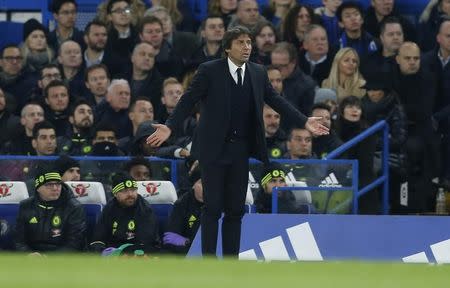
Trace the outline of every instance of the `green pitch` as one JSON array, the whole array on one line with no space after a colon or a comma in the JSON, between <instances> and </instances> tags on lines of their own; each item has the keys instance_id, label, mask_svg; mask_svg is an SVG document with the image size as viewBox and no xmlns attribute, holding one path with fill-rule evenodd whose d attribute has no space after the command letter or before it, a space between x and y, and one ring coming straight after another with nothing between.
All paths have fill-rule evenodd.
<instances>
[{"instance_id":1,"label":"green pitch","mask_svg":"<svg viewBox=\"0 0 450 288\"><path fill-rule=\"evenodd\" d=\"M433 265L390 263L345 262L255 262L207 259L203 260L170 259L164 258L155 259L115 258L105 258L89 256L51 256L44 258L35 258L19 255L10 255L0 254L0 287L4 288L15 287L59 287L63 288L70 287L119 287L123 288L146 287L175 287L179 288L222 287L232 288L245 287L272 287L276 288L293 287L319 288L326 287L348 288L353 287L363 288L382 287L450 287L450 265Z\"/></svg>"}]
</instances>

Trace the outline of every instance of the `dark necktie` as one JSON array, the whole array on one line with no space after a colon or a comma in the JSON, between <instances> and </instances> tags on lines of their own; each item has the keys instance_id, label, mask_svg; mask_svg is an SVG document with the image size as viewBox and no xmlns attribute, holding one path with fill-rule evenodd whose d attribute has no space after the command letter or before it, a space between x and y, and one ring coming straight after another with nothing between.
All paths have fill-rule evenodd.
<instances>
[{"instance_id":1,"label":"dark necktie","mask_svg":"<svg viewBox=\"0 0 450 288\"><path fill-rule=\"evenodd\" d=\"M236 73L237 71L237 76L238 80L237 82L238 86L242 86L242 75L241 77L242 68L237 68Z\"/></svg>"}]
</instances>

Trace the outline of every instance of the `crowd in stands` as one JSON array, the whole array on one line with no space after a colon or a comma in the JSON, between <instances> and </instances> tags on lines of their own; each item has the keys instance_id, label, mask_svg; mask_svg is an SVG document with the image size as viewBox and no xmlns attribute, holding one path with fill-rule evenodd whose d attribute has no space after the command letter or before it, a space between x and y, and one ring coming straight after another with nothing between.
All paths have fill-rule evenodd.
<instances>
[{"instance_id":1,"label":"crowd in stands","mask_svg":"<svg viewBox=\"0 0 450 288\"><path fill-rule=\"evenodd\" d=\"M295 0L270 0L268 6L261 8L256 0L209 0L209 14L201 23L197 23L184 1L168 0L149 1L135 0L104 0L98 7L96 17L81 31L75 27L78 6L76 0L52 0L51 9L57 27L51 32L34 18L23 23L23 43L12 43L0 48L0 151L1 155L134 156L154 156L192 161L190 151L201 107L196 107L191 116L162 147L152 148L144 142L154 131L152 124L165 122L195 77L195 71L203 62L222 58L222 39L227 28L241 25L250 28L254 37L251 61L265 65L272 87L305 115L322 117L322 123L330 129L330 134L317 137L283 118L266 104L263 114L269 158L282 159L320 159L380 120L385 120L389 125L389 162L391 205L391 213L422 213L432 211L435 205L434 182L449 187L450 179L450 0L431 0L416 25L396 11L395 1L372 0L366 12L357 1L322 0L323 6L315 9ZM379 164L382 143L380 135L375 134L349 150L342 158L359 159L359 186L363 187L372 182L380 171ZM146 179L152 176L145 158L137 158L126 167L127 173L117 183ZM375 188L360 199L361 213L375 214L379 212L380 192ZM184 209L196 210L202 198L194 186L198 178L192 177L193 188L181 197ZM169 244L190 242L193 234L189 228L185 234L178 228L163 237ZM268 211L267 189L259 197L260 212ZM80 180L80 168L64 178L66 171L58 171L64 179ZM35 187L56 188L62 185L41 183ZM106 213L120 213L112 203ZM121 242L117 239L100 247L104 248ZM297 208L288 206L287 210L304 211L304 207ZM149 217L146 206L142 204L143 213ZM122 222L117 231L127 230ZM113 224L102 218L103 226ZM104 239L106 234L99 232L98 239ZM72 243L72 248L81 247L79 243ZM406 182L407 200L403 199ZM161 240L155 235L153 245ZM26 249L26 245L21 242L19 249Z\"/></svg>"}]
</instances>

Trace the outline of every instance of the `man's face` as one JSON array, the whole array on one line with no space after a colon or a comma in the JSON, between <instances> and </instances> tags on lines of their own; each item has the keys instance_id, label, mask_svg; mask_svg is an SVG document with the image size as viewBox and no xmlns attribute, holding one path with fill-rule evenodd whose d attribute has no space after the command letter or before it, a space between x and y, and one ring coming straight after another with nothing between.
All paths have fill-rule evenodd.
<instances>
[{"instance_id":1,"label":"man's face","mask_svg":"<svg viewBox=\"0 0 450 288\"><path fill-rule=\"evenodd\" d=\"M291 159L306 158L310 157L312 154L312 134L308 130L304 129L296 129L292 131L292 135L291 140L287 140L287 148L290 154Z\"/></svg>"},{"instance_id":2,"label":"man's face","mask_svg":"<svg viewBox=\"0 0 450 288\"><path fill-rule=\"evenodd\" d=\"M130 25L131 21L131 9L129 5L126 1L121 1L113 4L111 8L110 14L108 16L109 20L111 21L114 26L125 27Z\"/></svg>"},{"instance_id":3,"label":"man's face","mask_svg":"<svg viewBox=\"0 0 450 288\"><path fill-rule=\"evenodd\" d=\"M252 47L252 43L251 39L249 35L243 34L237 38L232 41L231 46L229 49L224 49L227 53L229 58L233 61L233 63L239 66L248 61L250 57Z\"/></svg>"},{"instance_id":4,"label":"man's face","mask_svg":"<svg viewBox=\"0 0 450 288\"><path fill-rule=\"evenodd\" d=\"M28 47L31 51L44 51L47 47L47 42L46 37L43 31L41 30L34 30L27 38L26 42Z\"/></svg>"},{"instance_id":5,"label":"man's face","mask_svg":"<svg viewBox=\"0 0 450 288\"><path fill-rule=\"evenodd\" d=\"M64 172L64 173L61 177L63 182L70 181L79 181L81 180L80 173L80 168L78 167L72 167L70 168Z\"/></svg>"},{"instance_id":6,"label":"man's face","mask_svg":"<svg viewBox=\"0 0 450 288\"><path fill-rule=\"evenodd\" d=\"M38 80L38 86L42 89L44 90L51 81L56 80L61 80L62 78L61 74L58 68L54 67L50 68L44 68L41 73L41 78L42 79Z\"/></svg>"},{"instance_id":7,"label":"man's face","mask_svg":"<svg viewBox=\"0 0 450 288\"><path fill-rule=\"evenodd\" d=\"M56 139L56 134L54 129L40 129L37 138L32 140L32 145L35 150L37 155L40 156L47 156L52 155L55 153L57 144Z\"/></svg>"},{"instance_id":8,"label":"man's face","mask_svg":"<svg viewBox=\"0 0 450 288\"><path fill-rule=\"evenodd\" d=\"M265 26L255 38L256 45L258 50L265 53L270 53L276 41L275 33L274 32L270 26Z\"/></svg>"},{"instance_id":9,"label":"man's face","mask_svg":"<svg viewBox=\"0 0 450 288\"><path fill-rule=\"evenodd\" d=\"M63 66L73 68L78 68L81 66L82 62L82 58L81 49L78 43L77 43L73 41L67 41L62 44L60 48L60 54L58 57L58 62Z\"/></svg>"},{"instance_id":10,"label":"man's face","mask_svg":"<svg viewBox=\"0 0 450 288\"><path fill-rule=\"evenodd\" d=\"M326 126L328 128L332 127L331 126L331 115L329 111L325 109L324 109L317 108L312 111L312 117L321 117L320 121L322 125Z\"/></svg>"},{"instance_id":11,"label":"man's face","mask_svg":"<svg viewBox=\"0 0 450 288\"><path fill-rule=\"evenodd\" d=\"M119 84L120 85L115 85L110 93L107 94L107 98L106 99L109 103L110 105L113 109L118 111L124 109L128 109L130 102L130 100L131 94L129 85L125 85Z\"/></svg>"},{"instance_id":12,"label":"man's face","mask_svg":"<svg viewBox=\"0 0 450 288\"><path fill-rule=\"evenodd\" d=\"M161 47L163 40L163 30L162 26L158 23L157 22L155 23L147 23L143 28L142 32L140 36L141 41L146 42L152 45L155 49L159 49Z\"/></svg>"},{"instance_id":13,"label":"man's face","mask_svg":"<svg viewBox=\"0 0 450 288\"><path fill-rule=\"evenodd\" d=\"M394 6L394 0L372 0L371 3L375 10L376 14L380 15L381 16L387 16L391 14Z\"/></svg>"},{"instance_id":14,"label":"man's face","mask_svg":"<svg viewBox=\"0 0 450 288\"><path fill-rule=\"evenodd\" d=\"M134 51L131 60L133 64L133 69L139 71L148 72L153 68L155 61L155 57L156 53L154 47L149 44L145 43L141 43Z\"/></svg>"},{"instance_id":15,"label":"man's face","mask_svg":"<svg viewBox=\"0 0 450 288\"><path fill-rule=\"evenodd\" d=\"M53 13L53 15L59 26L70 29L74 27L75 25L76 20L77 16L77 11L76 6L72 3L64 3L61 7L59 11L57 13Z\"/></svg>"},{"instance_id":16,"label":"man's face","mask_svg":"<svg viewBox=\"0 0 450 288\"><path fill-rule=\"evenodd\" d=\"M3 112L6 106L6 99L4 93L2 89L0 89L0 112Z\"/></svg>"},{"instance_id":17,"label":"man's face","mask_svg":"<svg viewBox=\"0 0 450 288\"><path fill-rule=\"evenodd\" d=\"M69 104L69 97L67 89L65 86L54 86L56 87L52 87L48 90L48 94L45 100L47 104L50 108L52 111L61 112L67 109Z\"/></svg>"},{"instance_id":18,"label":"man's face","mask_svg":"<svg viewBox=\"0 0 450 288\"><path fill-rule=\"evenodd\" d=\"M444 51L442 52L450 53L450 21L447 21L443 24L442 24L441 28L437 36L437 42L439 43L441 51L442 50Z\"/></svg>"},{"instance_id":19,"label":"man's face","mask_svg":"<svg viewBox=\"0 0 450 288\"><path fill-rule=\"evenodd\" d=\"M400 71L405 75L410 75L415 74L419 71L420 67L420 51L417 47L411 46L403 46L400 50L399 48L399 53L396 57L396 60L400 68Z\"/></svg>"},{"instance_id":20,"label":"man's face","mask_svg":"<svg viewBox=\"0 0 450 288\"><path fill-rule=\"evenodd\" d=\"M61 192L62 187L62 183L58 181L52 181L44 184L37 188L37 192L39 193L40 198L44 201L54 201L59 199Z\"/></svg>"},{"instance_id":21,"label":"man's face","mask_svg":"<svg viewBox=\"0 0 450 288\"><path fill-rule=\"evenodd\" d=\"M138 194L136 188L127 188L115 194L115 196L119 204L124 207L130 207L134 205L137 199Z\"/></svg>"},{"instance_id":22,"label":"man's face","mask_svg":"<svg viewBox=\"0 0 450 288\"><path fill-rule=\"evenodd\" d=\"M24 107L24 114L21 118L21 123L28 131L32 131L36 123L42 122L44 119L44 112L41 106L33 104L30 104Z\"/></svg>"},{"instance_id":23,"label":"man's face","mask_svg":"<svg viewBox=\"0 0 450 288\"><path fill-rule=\"evenodd\" d=\"M241 0L243 1L239 2L237 11L236 15L243 25L246 25L251 26L256 24L259 18L259 11L258 4L253 0Z\"/></svg>"},{"instance_id":24,"label":"man's face","mask_svg":"<svg viewBox=\"0 0 450 288\"><path fill-rule=\"evenodd\" d=\"M108 142L110 143L117 144L117 139L115 135L114 131L97 131L94 139L93 140L93 144L104 142Z\"/></svg>"},{"instance_id":25,"label":"man's face","mask_svg":"<svg viewBox=\"0 0 450 288\"><path fill-rule=\"evenodd\" d=\"M175 107L183 94L183 89L182 85L177 83L178 84L173 83L175 84L169 84L164 87L163 92L162 103L168 108L175 108Z\"/></svg>"},{"instance_id":26,"label":"man's face","mask_svg":"<svg viewBox=\"0 0 450 288\"><path fill-rule=\"evenodd\" d=\"M292 74L294 70L296 65L295 61L290 61L288 52L272 52L271 55L271 61L273 65L277 67L280 72L283 79L283 80L287 78Z\"/></svg>"},{"instance_id":27,"label":"man's face","mask_svg":"<svg viewBox=\"0 0 450 288\"><path fill-rule=\"evenodd\" d=\"M367 94L369 98L372 102L377 103L383 98L385 94L383 90L367 90Z\"/></svg>"},{"instance_id":28,"label":"man's face","mask_svg":"<svg viewBox=\"0 0 450 288\"><path fill-rule=\"evenodd\" d=\"M317 29L312 30L309 35L308 40L304 42L304 46L305 50L307 50L311 56L317 57L321 57L325 56L328 52L328 42L327 35L325 30L321 28L317 28Z\"/></svg>"},{"instance_id":29,"label":"man's face","mask_svg":"<svg viewBox=\"0 0 450 288\"><path fill-rule=\"evenodd\" d=\"M279 70L275 69L270 69L272 70L268 70L268 77L271 84L274 89L277 93L282 93L283 89L283 81L282 76Z\"/></svg>"},{"instance_id":30,"label":"man's face","mask_svg":"<svg viewBox=\"0 0 450 288\"><path fill-rule=\"evenodd\" d=\"M263 118L266 137L273 137L276 133L278 130L280 126L280 114L279 114L269 106L265 105L263 109Z\"/></svg>"},{"instance_id":31,"label":"man's face","mask_svg":"<svg viewBox=\"0 0 450 288\"><path fill-rule=\"evenodd\" d=\"M94 96L102 97L106 96L108 85L109 87L110 81L106 72L103 68L99 68L90 71L87 78L87 82L85 82L86 87L87 87Z\"/></svg>"},{"instance_id":32,"label":"man's face","mask_svg":"<svg viewBox=\"0 0 450 288\"><path fill-rule=\"evenodd\" d=\"M4 72L9 75L15 76L19 74L22 68L23 62L23 58L19 49L15 47L12 47L4 49L1 61L1 66Z\"/></svg>"},{"instance_id":33,"label":"man's face","mask_svg":"<svg viewBox=\"0 0 450 288\"><path fill-rule=\"evenodd\" d=\"M396 23L391 23L393 24L387 24L386 23L384 32L380 35L380 39L384 50L391 54L397 53L398 50L403 43L404 41L404 37L402 28L400 24Z\"/></svg>"},{"instance_id":34,"label":"man's face","mask_svg":"<svg viewBox=\"0 0 450 288\"><path fill-rule=\"evenodd\" d=\"M107 32L106 27L93 24L94 25L91 25L89 30L89 34L88 34L84 36L84 40L87 46L88 47L93 50L97 52L100 52L104 50L108 38L107 36Z\"/></svg>"},{"instance_id":35,"label":"man's face","mask_svg":"<svg viewBox=\"0 0 450 288\"><path fill-rule=\"evenodd\" d=\"M222 41L225 31L224 23L222 19L223 18L216 17L218 18L208 18L205 24L205 29L201 32L201 36L208 42L218 42Z\"/></svg>"},{"instance_id":36,"label":"man's face","mask_svg":"<svg viewBox=\"0 0 450 288\"><path fill-rule=\"evenodd\" d=\"M145 121L154 120L154 112L153 107L150 101L141 100L137 100L134 106L134 110L129 112L129 117L134 127L138 127L141 123Z\"/></svg>"},{"instance_id":37,"label":"man's face","mask_svg":"<svg viewBox=\"0 0 450 288\"><path fill-rule=\"evenodd\" d=\"M266 194L272 194L272 191L274 187L286 187L287 185L284 178L282 177L273 177L266 185L264 189ZM279 195L283 192L279 191L278 191Z\"/></svg>"},{"instance_id":38,"label":"man's face","mask_svg":"<svg viewBox=\"0 0 450 288\"><path fill-rule=\"evenodd\" d=\"M89 105L85 104L81 104L76 107L76 108L73 115L69 119L73 126L79 129L83 129L87 128L92 127L94 121L92 109Z\"/></svg>"},{"instance_id":39,"label":"man's face","mask_svg":"<svg viewBox=\"0 0 450 288\"><path fill-rule=\"evenodd\" d=\"M131 177L137 181L147 181L151 180L150 173L150 171L147 166L143 165L135 165L131 167L129 173Z\"/></svg>"},{"instance_id":40,"label":"man's face","mask_svg":"<svg viewBox=\"0 0 450 288\"><path fill-rule=\"evenodd\" d=\"M361 28L363 24L363 19L358 9L354 8L347 8L342 11L342 20L343 21L339 22L339 26L345 30L351 32L355 32L361 30Z\"/></svg>"},{"instance_id":41,"label":"man's face","mask_svg":"<svg viewBox=\"0 0 450 288\"><path fill-rule=\"evenodd\" d=\"M154 12L154 16L158 18L162 22L163 26L162 28L164 37L168 37L172 32L173 28L173 25L171 17L166 13L162 11L160 11L155 13Z\"/></svg>"}]
</instances>

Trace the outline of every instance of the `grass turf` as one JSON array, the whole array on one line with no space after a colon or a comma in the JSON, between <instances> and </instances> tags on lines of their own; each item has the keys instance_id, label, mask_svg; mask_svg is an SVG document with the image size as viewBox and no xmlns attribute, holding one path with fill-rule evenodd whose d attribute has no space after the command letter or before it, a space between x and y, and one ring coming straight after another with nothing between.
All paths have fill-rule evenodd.
<instances>
[{"instance_id":1,"label":"grass turf","mask_svg":"<svg viewBox=\"0 0 450 288\"><path fill-rule=\"evenodd\" d=\"M382 287L447 287L450 277L450 265L439 265L388 263L350 262L270 262L236 261L232 260L155 258L146 259L124 258L104 258L93 256L68 255L50 256L43 258L30 257L22 255L12 255L0 254L0 288L11 287L111 287L132 288L140 286L144 287L177 287L181 288L196 287L228 287L232 288L243 287L272 287L276 288L289 287L342 287L346 288L357 287L361 288Z\"/></svg>"}]
</instances>

